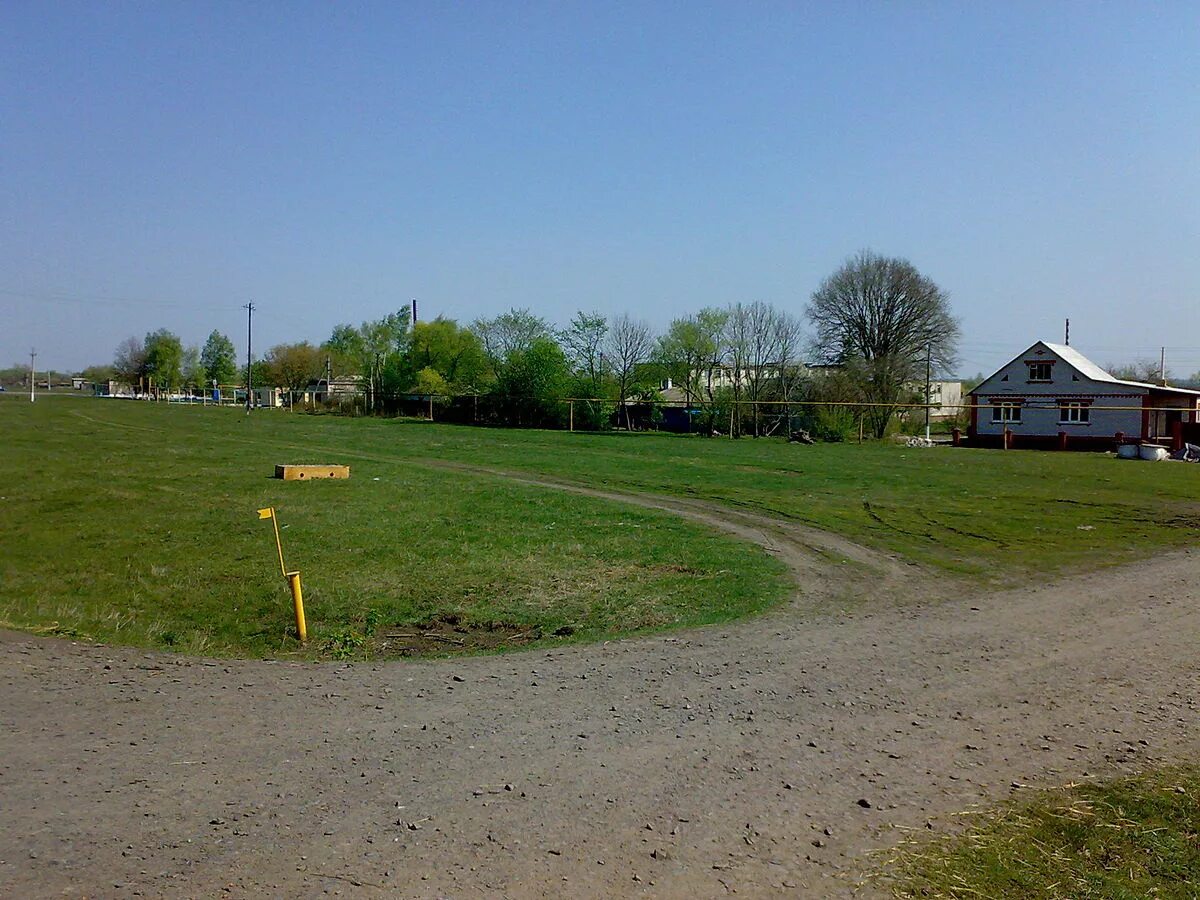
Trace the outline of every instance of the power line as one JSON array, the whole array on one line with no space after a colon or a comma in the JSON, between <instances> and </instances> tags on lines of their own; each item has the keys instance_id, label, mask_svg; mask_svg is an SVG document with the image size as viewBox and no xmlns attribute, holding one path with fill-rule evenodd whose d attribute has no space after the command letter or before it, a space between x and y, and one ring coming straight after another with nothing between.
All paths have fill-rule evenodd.
<instances>
[{"instance_id":1,"label":"power line","mask_svg":"<svg viewBox=\"0 0 1200 900\"><path fill-rule=\"evenodd\" d=\"M0 294L47 303L66 303L92 305L119 306L123 305L136 306L148 306L156 308L179 308L194 309L200 306L199 302L187 303L177 301L109 296L86 297L52 293L0 288ZM205 308L214 308L212 304L205 304ZM220 304L216 304L215 308L223 308Z\"/></svg>"}]
</instances>

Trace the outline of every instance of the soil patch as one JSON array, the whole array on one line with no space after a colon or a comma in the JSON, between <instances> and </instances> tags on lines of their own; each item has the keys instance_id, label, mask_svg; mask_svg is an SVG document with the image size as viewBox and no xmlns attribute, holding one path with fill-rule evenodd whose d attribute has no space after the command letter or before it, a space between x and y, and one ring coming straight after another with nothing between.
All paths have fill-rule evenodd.
<instances>
[{"instance_id":1,"label":"soil patch","mask_svg":"<svg viewBox=\"0 0 1200 900\"><path fill-rule=\"evenodd\" d=\"M469 622L454 613L436 616L420 624L380 628L371 640L373 653L380 657L410 657L436 655L450 655L526 645L539 640L546 635L542 628L497 621L478 623ZM574 632L568 625L553 632L554 636L567 636Z\"/></svg>"}]
</instances>

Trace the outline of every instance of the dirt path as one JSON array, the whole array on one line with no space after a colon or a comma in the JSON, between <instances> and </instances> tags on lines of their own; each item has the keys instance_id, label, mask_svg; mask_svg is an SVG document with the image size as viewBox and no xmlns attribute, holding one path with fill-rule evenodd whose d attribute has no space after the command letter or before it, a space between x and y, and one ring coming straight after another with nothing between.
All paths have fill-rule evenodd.
<instances>
[{"instance_id":1,"label":"dirt path","mask_svg":"<svg viewBox=\"0 0 1200 900\"><path fill-rule=\"evenodd\" d=\"M1196 553L1187 552L1070 579L1053 586L918 604L910 568L807 529L695 501L640 498L765 545L786 559L806 584L795 605L750 622L660 637L476 659L360 665L197 660L0 633L0 895L7 896L272 896L553 897L774 895L831 896L853 893L869 851L977 802L1005 797L1012 783L1053 783L1194 756L1200 744L1195 694L1200 607ZM867 565L867 576L850 577L839 556ZM880 589L909 596L906 604L877 602ZM571 486L581 493L626 500L626 496ZM841 598L842 585L864 596Z\"/></svg>"},{"instance_id":2,"label":"dirt path","mask_svg":"<svg viewBox=\"0 0 1200 900\"><path fill-rule=\"evenodd\" d=\"M908 583L919 570L893 556L863 546L836 534L791 521L731 507L716 501L596 488L546 476L442 460L416 459L416 464L500 478L522 484L664 511L727 533L763 548L777 556L791 569L798 586L805 587L810 598L826 599L832 591L821 582L836 570L830 566L858 564L842 571L840 577L895 589Z\"/></svg>"}]
</instances>

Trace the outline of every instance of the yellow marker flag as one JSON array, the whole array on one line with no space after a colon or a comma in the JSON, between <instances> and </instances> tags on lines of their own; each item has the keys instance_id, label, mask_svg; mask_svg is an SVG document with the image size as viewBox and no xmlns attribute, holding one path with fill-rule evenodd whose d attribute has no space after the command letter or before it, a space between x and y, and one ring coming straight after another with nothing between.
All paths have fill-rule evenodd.
<instances>
[{"instance_id":1,"label":"yellow marker flag","mask_svg":"<svg viewBox=\"0 0 1200 900\"><path fill-rule=\"evenodd\" d=\"M266 519L272 517L273 509L269 507L267 508L257 510L260 519Z\"/></svg>"}]
</instances>

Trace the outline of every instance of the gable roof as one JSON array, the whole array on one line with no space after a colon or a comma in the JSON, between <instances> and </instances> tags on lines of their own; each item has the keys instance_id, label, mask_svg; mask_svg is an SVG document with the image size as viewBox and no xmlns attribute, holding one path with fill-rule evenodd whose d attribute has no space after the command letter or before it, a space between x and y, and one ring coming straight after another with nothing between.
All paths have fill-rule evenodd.
<instances>
[{"instance_id":1,"label":"gable roof","mask_svg":"<svg viewBox=\"0 0 1200 900\"><path fill-rule=\"evenodd\" d=\"M974 394L1001 371L1018 360L1026 357L1039 347L1044 347L1089 380L1120 386L1200 396L1200 391L1116 378L1072 347L1042 341L1038 341L1023 353L1015 357L995 372L968 394Z\"/></svg>"},{"instance_id":2,"label":"gable roof","mask_svg":"<svg viewBox=\"0 0 1200 900\"><path fill-rule=\"evenodd\" d=\"M1150 383L1120 379L1115 377L1068 345L1061 345L1038 341L1062 360L1074 368L1081 374L1093 381L1145 388L1159 387Z\"/></svg>"}]
</instances>

